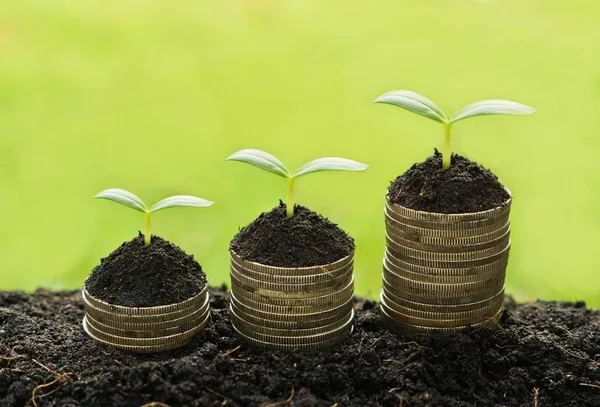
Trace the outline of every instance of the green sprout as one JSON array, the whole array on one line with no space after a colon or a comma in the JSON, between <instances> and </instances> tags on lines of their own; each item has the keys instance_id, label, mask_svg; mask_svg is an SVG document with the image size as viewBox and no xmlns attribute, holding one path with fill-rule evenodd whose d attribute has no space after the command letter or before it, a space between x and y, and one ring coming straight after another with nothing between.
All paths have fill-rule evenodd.
<instances>
[{"instance_id":1,"label":"green sprout","mask_svg":"<svg viewBox=\"0 0 600 407\"><path fill-rule=\"evenodd\" d=\"M151 217L152 213L164 209L172 207L206 207L211 206L214 202L205 200L197 197L184 195L172 196L164 199L156 203L149 209L141 199L135 195L125 190L119 189L108 189L97 194L94 198L108 199L141 212L145 213L146 224L145 243L147 247L151 242L151 235L150 231Z\"/></svg>"},{"instance_id":2,"label":"green sprout","mask_svg":"<svg viewBox=\"0 0 600 407\"><path fill-rule=\"evenodd\" d=\"M443 124L445 131L445 139L443 153L443 168L449 168L451 161L451 129L453 124L458 121L471 117L486 115L526 115L534 113L537 109L532 107L508 100L484 100L466 106L456 112L449 119L444 113L433 101L421 95L411 91L405 90L397 90L386 93L375 100L374 103L382 103L394 105L428 118L434 120Z\"/></svg>"},{"instance_id":3,"label":"green sprout","mask_svg":"<svg viewBox=\"0 0 600 407\"><path fill-rule=\"evenodd\" d=\"M323 171L362 171L369 167L368 165L355 161L338 157L326 157L317 159L309 162L300 167L293 173L278 159L274 156L261 150L251 149L243 149L229 156L226 160L238 161L250 164L288 179L288 187L286 209L287 218L294 216L294 187L295 179L303 175Z\"/></svg>"}]
</instances>

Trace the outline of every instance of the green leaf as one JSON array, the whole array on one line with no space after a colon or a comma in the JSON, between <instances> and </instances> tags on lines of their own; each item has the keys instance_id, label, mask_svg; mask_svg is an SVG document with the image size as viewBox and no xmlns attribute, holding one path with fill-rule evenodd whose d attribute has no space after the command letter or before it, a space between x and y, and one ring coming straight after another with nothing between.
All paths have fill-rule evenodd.
<instances>
[{"instance_id":1,"label":"green leaf","mask_svg":"<svg viewBox=\"0 0 600 407\"><path fill-rule=\"evenodd\" d=\"M322 171L362 171L369 167L367 165L353 160L337 157L324 157L309 162L297 169L293 175L293 177L298 177L307 174Z\"/></svg>"},{"instance_id":2,"label":"green leaf","mask_svg":"<svg viewBox=\"0 0 600 407\"><path fill-rule=\"evenodd\" d=\"M384 103L394 105L420 115L445 124L448 120L442 110L432 101L424 96L408 90L395 90L387 93L377 98L373 103Z\"/></svg>"},{"instance_id":3,"label":"green leaf","mask_svg":"<svg viewBox=\"0 0 600 407\"><path fill-rule=\"evenodd\" d=\"M150 212L156 212L156 211L172 207L206 207L211 206L214 202L206 200L192 196L180 195L166 198L153 205L150 210Z\"/></svg>"},{"instance_id":4,"label":"green leaf","mask_svg":"<svg viewBox=\"0 0 600 407\"><path fill-rule=\"evenodd\" d=\"M484 100L466 106L453 114L449 121L451 123L471 117L486 115L526 115L534 113L537 109L532 107L508 100Z\"/></svg>"},{"instance_id":5,"label":"green leaf","mask_svg":"<svg viewBox=\"0 0 600 407\"><path fill-rule=\"evenodd\" d=\"M94 197L95 198L107 199L113 201L142 212L147 212L148 208L140 198L133 194L125 190L119 189L108 189L101 192Z\"/></svg>"},{"instance_id":6,"label":"green leaf","mask_svg":"<svg viewBox=\"0 0 600 407\"><path fill-rule=\"evenodd\" d=\"M276 174L286 178L291 177L291 173L287 167L278 159L274 156L261 150L253 149L243 149L229 156L226 160L238 161L250 164L262 169Z\"/></svg>"}]
</instances>

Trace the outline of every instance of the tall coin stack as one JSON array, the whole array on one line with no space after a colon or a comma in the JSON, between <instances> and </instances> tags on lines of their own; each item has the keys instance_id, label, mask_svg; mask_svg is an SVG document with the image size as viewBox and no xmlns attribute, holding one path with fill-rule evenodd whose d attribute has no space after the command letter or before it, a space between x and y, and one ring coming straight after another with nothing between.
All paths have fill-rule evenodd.
<instances>
[{"instance_id":1,"label":"tall coin stack","mask_svg":"<svg viewBox=\"0 0 600 407\"><path fill-rule=\"evenodd\" d=\"M82 291L85 313L83 324L84 329L89 336L100 342L117 348L140 353L162 352L180 347L188 343L194 335L201 331L207 324L210 318L209 295L206 288L192 298L179 303L164 306L142 307L133 307L119 306L107 303L91 296L84 287Z\"/></svg>"},{"instance_id":2,"label":"tall coin stack","mask_svg":"<svg viewBox=\"0 0 600 407\"><path fill-rule=\"evenodd\" d=\"M293 268L269 266L244 260L231 251L231 291L230 312L233 326L237 334L249 344L265 348L283 350L313 350L328 347L338 342L353 329L353 298L354 288L353 265L354 253L336 262L322 266Z\"/></svg>"},{"instance_id":3,"label":"tall coin stack","mask_svg":"<svg viewBox=\"0 0 600 407\"><path fill-rule=\"evenodd\" d=\"M385 213L386 235L386 248L383 264L383 287L380 298L382 319L395 331L410 336L418 336L437 331L448 333L470 326L494 325L502 307L505 275L510 249L510 199L505 205L482 212L459 214L446 214L417 211L386 201Z\"/></svg>"}]
</instances>

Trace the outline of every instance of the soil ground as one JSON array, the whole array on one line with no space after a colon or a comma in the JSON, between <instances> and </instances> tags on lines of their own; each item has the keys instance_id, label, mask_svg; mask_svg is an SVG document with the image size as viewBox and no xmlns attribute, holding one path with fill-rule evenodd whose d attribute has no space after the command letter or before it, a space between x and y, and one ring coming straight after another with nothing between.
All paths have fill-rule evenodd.
<instances>
[{"instance_id":1,"label":"soil ground","mask_svg":"<svg viewBox=\"0 0 600 407\"><path fill-rule=\"evenodd\" d=\"M283 267L306 267L329 264L348 256L354 249L354 240L336 225L321 215L303 206L295 205L294 210L294 216L289 219L286 215L286 205L280 201L280 205L262 214L255 220L247 226L241 229L231 242L230 248L243 259L268 265Z\"/></svg>"},{"instance_id":2,"label":"soil ground","mask_svg":"<svg viewBox=\"0 0 600 407\"><path fill-rule=\"evenodd\" d=\"M142 307L166 305L184 301L197 294L205 287L207 280L206 276L201 267L193 256L186 254L183 250L171 243L157 236L152 236L150 246L144 246L144 235L140 233L136 238L124 243L105 258L101 259L101 263L95 267L86 282L86 288L91 295L97 298L116 305Z\"/></svg>"},{"instance_id":3,"label":"soil ground","mask_svg":"<svg viewBox=\"0 0 600 407\"><path fill-rule=\"evenodd\" d=\"M434 155L428 158L423 162L414 164L411 168L392 182L388 190L388 195L391 202L413 209L429 212L444 213L470 213L492 209L505 204L510 197L504 186L499 182L497 177L488 169L460 155L452 154L450 168L442 169L442 155L436 149Z\"/></svg>"},{"instance_id":4,"label":"soil ground","mask_svg":"<svg viewBox=\"0 0 600 407\"><path fill-rule=\"evenodd\" d=\"M356 300L356 329L344 342L328 350L314 353L280 353L248 347L233 335L227 311L228 295L223 291L212 291L213 320L211 324L186 347L163 354L136 355L99 345L87 337L80 326L83 313L80 295L75 292L51 292L40 290L32 295L16 292L0 292L0 407L36 406L41 407L108 406L112 407L217 406L404 406L502 406L573 407L600 406L600 312L587 309L583 303L538 302L518 305L507 299L499 331L483 329L444 337L436 336L417 342L395 335L380 325L377 302Z\"/></svg>"}]
</instances>

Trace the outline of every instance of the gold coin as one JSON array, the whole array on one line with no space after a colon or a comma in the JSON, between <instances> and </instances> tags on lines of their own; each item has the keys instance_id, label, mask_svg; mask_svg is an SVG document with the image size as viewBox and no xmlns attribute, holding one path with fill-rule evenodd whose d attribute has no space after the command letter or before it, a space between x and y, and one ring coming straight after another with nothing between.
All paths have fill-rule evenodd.
<instances>
[{"instance_id":1,"label":"gold coin","mask_svg":"<svg viewBox=\"0 0 600 407\"><path fill-rule=\"evenodd\" d=\"M287 329L266 327L258 324L255 324L236 313L234 308L230 307L230 314L233 325L241 332L247 332L278 336L291 337L302 337L323 334L340 328L353 318L354 314L352 310L343 318L328 324L311 328L293 329Z\"/></svg>"},{"instance_id":2,"label":"gold coin","mask_svg":"<svg viewBox=\"0 0 600 407\"><path fill-rule=\"evenodd\" d=\"M383 266L385 272L415 281L446 284L459 284L487 280L493 278L504 278L506 266L506 264L502 265L495 270L488 273L470 274L462 275L439 275L415 273L398 267L384 259Z\"/></svg>"},{"instance_id":3,"label":"gold coin","mask_svg":"<svg viewBox=\"0 0 600 407\"><path fill-rule=\"evenodd\" d=\"M502 303L504 296L504 287L497 293L489 297L482 300L470 302L466 301L462 301L454 303L447 302L446 304L434 304L408 300L399 296L403 293L398 294L397 292L390 290L390 287L384 283L382 290L388 298L389 298L395 303L414 310L438 313L456 313L480 309L495 303Z\"/></svg>"},{"instance_id":4,"label":"gold coin","mask_svg":"<svg viewBox=\"0 0 600 407\"><path fill-rule=\"evenodd\" d=\"M510 238L510 229L506 231L503 235L497 238L480 243L470 244L465 244L459 241L463 238L455 239L444 239L437 242L441 244L430 244L412 240L406 238L403 235L396 233L395 229L387 227L386 230L386 236L396 244L399 245L410 248L430 252L437 252L442 253L446 252L451 253L472 252L487 249L495 246L506 245Z\"/></svg>"},{"instance_id":5,"label":"gold coin","mask_svg":"<svg viewBox=\"0 0 600 407\"><path fill-rule=\"evenodd\" d=\"M354 281L352 278L349 283L338 291L328 294L316 297L298 298L283 298L267 297L259 295L253 292L248 291L239 286L234 282L231 289L237 293L240 299L247 298L252 301L256 302L282 306L302 306L321 305L326 307L335 304L345 303L346 302L353 297L354 289Z\"/></svg>"},{"instance_id":6,"label":"gold coin","mask_svg":"<svg viewBox=\"0 0 600 407\"><path fill-rule=\"evenodd\" d=\"M112 344L132 346L166 346L172 343L176 343L190 338L202 330L208 322L210 318L210 314L209 312L201 323L189 330L181 333L161 337L147 338L132 338L119 336L106 333L100 330L98 327L94 326L90 320L86 319L87 331L91 333L95 338L99 338Z\"/></svg>"},{"instance_id":7,"label":"gold coin","mask_svg":"<svg viewBox=\"0 0 600 407\"><path fill-rule=\"evenodd\" d=\"M487 288L484 290L479 291L467 292L451 295L445 292L427 292L420 295L408 290L403 287L394 286L386 280L387 275L383 275L383 283L384 287L387 291L395 294L395 296L410 301L423 304L436 305L445 305L449 306L454 305L460 305L474 303L486 300L493 296L502 289L503 285L494 291L493 287Z\"/></svg>"},{"instance_id":8,"label":"gold coin","mask_svg":"<svg viewBox=\"0 0 600 407\"><path fill-rule=\"evenodd\" d=\"M510 224L509 220L502 224L500 223L489 226L474 229L456 230L433 229L421 228L418 227L400 223L386 215L385 218L385 223L386 227L391 227L398 230L403 233L412 235L423 236L428 236L442 238L461 238L485 235L495 232L501 229L507 229Z\"/></svg>"},{"instance_id":9,"label":"gold coin","mask_svg":"<svg viewBox=\"0 0 600 407\"><path fill-rule=\"evenodd\" d=\"M321 273L324 269L333 274L337 269L342 268L354 261L354 251L349 255L333 263L308 267L276 267L248 261L244 260L231 250L230 251L231 259L246 269L268 274L279 275L299 276L302 275L315 275Z\"/></svg>"},{"instance_id":10,"label":"gold coin","mask_svg":"<svg viewBox=\"0 0 600 407\"><path fill-rule=\"evenodd\" d=\"M506 223L508 220L510 212L502 213L500 216L470 221L461 221L457 220L453 221L429 221L407 217L397 213L386 203L384 214L388 217L400 223L427 229L451 230L470 229L476 229L494 225L500 223Z\"/></svg>"},{"instance_id":11,"label":"gold coin","mask_svg":"<svg viewBox=\"0 0 600 407\"><path fill-rule=\"evenodd\" d=\"M349 277L349 282L341 282L339 287L331 287L319 290L308 291L288 292L284 291L260 288L243 282L238 279L238 273L230 272L231 283L249 292L251 292L262 297L268 297L286 299L294 299L313 298L331 294L338 291L355 279L352 273Z\"/></svg>"},{"instance_id":12,"label":"gold coin","mask_svg":"<svg viewBox=\"0 0 600 407\"><path fill-rule=\"evenodd\" d=\"M394 240L388 235L386 233L386 240L387 246L390 250L408 257L436 261L468 261L487 258L502 252L510 243L510 239L509 239L501 244L484 249L465 252L439 252L419 250L404 246L400 243Z\"/></svg>"},{"instance_id":13,"label":"gold coin","mask_svg":"<svg viewBox=\"0 0 600 407\"><path fill-rule=\"evenodd\" d=\"M254 279L245 275L243 270L238 270L232 265L230 268L231 275L239 282L252 287L275 291L292 292L308 292L339 288L346 285L350 278L353 272L353 267L349 268L346 272L338 277L325 280L315 283L300 283L302 282L285 284L279 283L273 283Z\"/></svg>"},{"instance_id":14,"label":"gold coin","mask_svg":"<svg viewBox=\"0 0 600 407\"><path fill-rule=\"evenodd\" d=\"M84 316L83 322L83 326L84 330L88 335L92 339L107 346L111 346L115 348L136 353L155 353L168 351L184 346L190 342L191 338L184 339L180 341L175 341L166 345L146 346L136 346L122 345L109 342L99 338L95 336L89 331L86 319Z\"/></svg>"},{"instance_id":15,"label":"gold coin","mask_svg":"<svg viewBox=\"0 0 600 407\"><path fill-rule=\"evenodd\" d=\"M353 319L348 319L342 326L328 332L298 337L289 336L273 335L262 334L262 333L251 331L239 325L233 325L236 331L248 337L265 342L289 345L298 345L315 343L342 336L350 332L353 325Z\"/></svg>"},{"instance_id":16,"label":"gold coin","mask_svg":"<svg viewBox=\"0 0 600 407\"><path fill-rule=\"evenodd\" d=\"M416 316L401 312L397 310L398 305L391 302L385 295L383 291L380 296L381 305L386 307L386 312L393 318L397 320L415 325L427 327L447 327L445 328L476 324L482 322L495 315L501 308L501 304L499 304L493 309L489 309L484 312L474 313L456 318L447 318L448 315L442 315L442 318L437 317L440 315L428 315L434 318L424 318L420 316Z\"/></svg>"},{"instance_id":17,"label":"gold coin","mask_svg":"<svg viewBox=\"0 0 600 407\"><path fill-rule=\"evenodd\" d=\"M512 201L512 197L503 205L489 210L471 213L449 214L430 212L419 211L395 204L391 203L386 195L386 205L394 212L402 216L420 220L438 222L464 222L473 221L490 218L497 218L510 211Z\"/></svg>"},{"instance_id":18,"label":"gold coin","mask_svg":"<svg viewBox=\"0 0 600 407\"><path fill-rule=\"evenodd\" d=\"M201 306L205 299L207 292L207 287L205 286L201 292L186 300L178 303L161 306L145 307L135 307L121 306L107 303L90 295L85 288L82 291L83 301L99 310L105 311L112 314L120 314L128 316L152 316L172 313L189 309L189 308Z\"/></svg>"},{"instance_id":19,"label":"gold coin","mask_svg":"<svg viewBox=\"0 0 600 407\"><path fill-rule=\"evenodd\" d=\"M380 310L380 315L382 319L382 322L392 330L404 336L415 337L430 335L437 332L443 334L451 334L463 331L468 328L472 329L487 328L499 328L498 320L501 314L501 311L496 315L482 322L475 324L457 327L427 327L415 325L399 321L390 316L386 307L381 305Z\"/></svg>"},{"instance_id":20,"label":"gold coin","mask_svg":"<svg viewBox=\"0 0 600 407\"><path fill-rule=\"evenodd\" d=\"M160 322L168 323L178 319L187 317L197 311L197 309L208 306L209 300L209 294L205 292L203 304L194 304L190 307L164 314L148 315L137 315L135 314L129 315L121 313L114 313L97 308L87 302L87 297L83 296L85 311L91 314L97 319L107 321L114 321L123 323L142 324L146 323L151 324L162 323Z\"/></svg>"},{"instance_id":21,"label":"gold coin","mask_svg":"<svg viewBox=\"0 0 600 407\"><path fill-rule=\"evenodd\" d=\"M294 344L290 345L288 344L274 343L255 339L245 335L237 330L234 325L237 336L247 343L260 348L275 350L295 352L293 351L313 351L328 348L338 343L348 334L352 332L353 326L351 327L349 331L338 336L326 340L303 344Z\"/></svg>"},{"instance_id":22,"label":"gold coin","mask_svg":"<svg viewBox=\"0 0 600 407\"><path fill-rule=\"evenodd\" d=\"M401 260L395 257L391 253L386 250L384 256L384 260L388 265L392 265L396 268L409 271L415 273L425 275L455 277L474 275L491 274L496 273L498 269L505 268L508 262L508 256L501 257L501 258L490 263L476 266L456 267L431 267L416 265L406 261Z\"/></svg>"},{"instance_id":23,"label":"gold coin","mask_svg":"<svg viewBox=\"0 0 600 407\"><path fill-rule=\"evenodd\" d=\"M386 247L387 252L397 259L406 262L421 266L439 268L458 268L479 266L491 263L503 258L508 257L510 249L510 240L508 245L496 254L481 258L470 260L460 260L456 261L446 260L431 260L413 257L404 254L400 252L388 244Z\"/></svg>"},{"instance_id":24,"label":"gold coin","mask_svg":"<svg viewBox=\"0 0 600 407\"><path fill-rule=\"evenodd\" d=\"M231 302L234 302L243 312L251 314L264 319L281 320L307 320L323 318L333 315L344 314L344 310L352 308L353 300L352 298L345 303L328 307L324 306L279 306L255 302L247 299L241 299L237 296L240 294L233 291L231 293Z\"/></svg>"},{"instance_id":25,"label":"gold coin","mask_svg":"<svg viewBox=\"0 0 600 407\"><path fill-rule=\"evenodd\" d=\"M249 278L269 283L290 284L298 285L299 284L314 284L328 282L334 279L345 275L353 269L355 263L351 262L342 267L331 272L324 268L323 268L319 274L294 276L286 275L279 275L259 272L248 269L245 268L231 259L231 263L230 267L234 269L243 275Z\"/></svg>"},{"instance_id":26,"label":"gold coin","mask_svg":"<svg viewBox=\"0 0 600 407\"><path fill-rule=\"evenodd\" d=\"M237 307L235 302L230 302L230 308L234 310L237 315L243 315L244 319L255 324L267 327L281 329L298 329L315 328L334 323L345 316L340 313L331 315L325 318L320 318L320 315L316 314L311 319L304 318L304 320L277 320L261 318L248 313L244 312ZM351 306L346 308L350 310L353 308Z\"/></svg>"},{"instance_id":27,"label":"gold coin","mask_svg":"<svg viewBox=\"0 0 600 407\"><path fill-rule=\"evenodd\" d=\"M436 283L432 283L412 280L389 273L383 272L383 278L393 287L398 287L399 292L401 290L402 294L407 293L419 296L446 297L453 297L465 295L470 295L484 291L490 293L490 296L498 292L504 284L504 275L481 281L455 284Z\"/></svg>"},{"instance_id":28,"label":"gold coin","mask_svg":"<svg viewBox=\"0 0 600 407\"><path fill-rule=\"evenodd\" d=\"M506 234L510 232L510 223L507 223L495 231L485 234L470 236L431 236L419 234L415 231L408 231L397 228L394 226L386 223L386 232L391 236L397 237L417 243L433 246L440 246L453 247L477 245L482 245L486 243L492 244L505 236Z\"/></svg>"}]
</instances>

